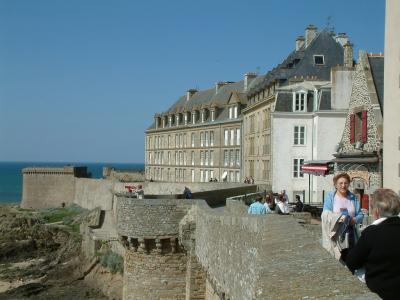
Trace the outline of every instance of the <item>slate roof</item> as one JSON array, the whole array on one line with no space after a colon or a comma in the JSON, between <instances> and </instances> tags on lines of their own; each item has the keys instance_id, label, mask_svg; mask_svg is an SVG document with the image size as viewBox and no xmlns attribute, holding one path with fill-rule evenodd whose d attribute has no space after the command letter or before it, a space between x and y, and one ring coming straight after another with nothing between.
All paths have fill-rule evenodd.
<instances>
[{"instance_id":1,"label":"slate roof","mask_svg":"<svg viewBox=\"0 0 400 300\"><path fill-rule=\"evenodd\" d=\"M288 85L290 78L299 77L315 76L319 80L330 80L330 73L331 67L338 65L343 65L343 47L333 38L332 33L327 30L320 31L307 48L302 48L289 54L289 55L283 62L263 76L259 77L256 82L252 83L248 92L248 96L251 96L267 86L272 82L279 79L281 85ZM314 55L324 55L324 65L314 65Z\"/></svg>"},{"instance_id":2,"label":"slate roof","mask_svg":"<svg viewBox=\"0 0 400 300\"><path fill-rule=\"evenodd\" d=\"M214 122L222 122L229 119L229 114L227 105L231 95L233 92L237 92L242 101L244 96L242 94L244 87L244 81L240 81L238 82L230 82L220 87L217 93L215 87L208 89L199 91L192 95L189 101L187 101L186 95L181 96L166 112L160 113L166 115L170 114L181 113L186 111L199 110L204 107L217 107L217 112L216 117ZM155 129L155 124L154 122L146 129ZM234 121L240 120L242 118L238 118Z\"/></svg>"},{"instance_id":3,"label":"slate roof","mask_svg":"<svg viewBox=\"0 0 400 300\"><path fill-rule=\"evenodd\" d=\"M381 108L383 112L384 102L384 57L382 56L368 56L369 63L371 68L371 72L373 77L375 88L377 92L379 103L381 107Z\"/></svg>"},{"instance_id":4,"label":"slate roof","mask_svg":"<svg viewBox=\"0 0 400 300\"><path fill-rule=\"evenodd\" d=\"M292 84L278 89L277 94L277 98L275 108L276 112L293 112L293 91L304 90L308 91L307 98L307 112L313 112L313 92L316 87L320 92L320 96L318 110L331 110L331 95L330 88L331 86L329 82L325 81L317 82L319 81L306 81L298 83Z\"/></svg>"}]
</instances>

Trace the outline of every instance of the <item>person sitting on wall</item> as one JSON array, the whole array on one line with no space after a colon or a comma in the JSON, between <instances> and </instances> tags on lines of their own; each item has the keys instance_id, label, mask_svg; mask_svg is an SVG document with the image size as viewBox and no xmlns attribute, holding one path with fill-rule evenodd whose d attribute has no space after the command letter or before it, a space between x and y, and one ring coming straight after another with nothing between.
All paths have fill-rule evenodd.
<instances>
[{"instance_id":1,"label":"person sitting on wall","mask_svg":"<svg viewBox=\"0 0 400 300\"><path fill-rule=\"evenodd\" d=\"M295 197L296 201L295 206L295 211L298 212L302 212L304 207L304 205L300 198L300 195L296 195Z\"/></svg>"},{"instance_id":2,"label":"person sitting on wall","mask_svg":"<svg viewBox=\"0 0 400 300\"><path fill-rule=\"evenodd\" d=\"M250 184L254 184L254 178L251 176L250 175L249 182Z\"/></svg>"},{"instance_id":3,"label":"person sitting on wall","mask_svg":"<svg viewBox=\"0 0 400 300\"><path fill-rule=\"evenodd\" d=\"M183 197L186 199L192 199L192 194L191 190L187 187L185 186L183 193Z\"/></svg>"},{"instance_id":4,"label":"person sitting on wall","mask_svg":"<svg viewBox=\"0 0 400 300\"><path fill-rule=\"evenodd\" d=\"M213 182L214 181L212 177L211 179L210 177L209 182Z\"/></svg>"},{"instance_id":5,"label":"person sitting on wall","mask_svg":"<svg viewBox=\"0 0 400 300\"><path fill-rule=\"evenodd\" d=\"M383 299L399 299L398 287L400 282L400 262L399 258L400 248L400 220L399 216L400 208L400 198L392 189L377 189L372 195L370 205L372 217L376 220L363 231L360 238L357 243L349 252L346 259L346 265L353 273L364 266L366 284L371 291L376 293Z\"/></svg>"},{"instance_id":6,"label":"person sitting on wall","mask_svg":"<svg viewBox=\"0 0 400 300\"><path fill-rule=\"evenodd\" d=\"M217 178L214 178L214 182L218 182Z\"/></svg>"},{"instance_id":7,"label":"person sitting on wall","mask_svg":"<svg viewBox=\"0 0 400 300\"><path fill-rule=\"evenodd\" d=\"M264 205L266 209L266 213L271 213L274 211L270 208L272 201L273 203L271 196L268 194L267 193L264 197L265 200Z\"/></svg>"},{"instance_id":8,"label":"person sitting on wall","mask_svg":"<svg viewBox=\"0 0 400 300\"><path fill-rule=\"evenodd\" d=\"M281 193L279 193L277 198L275 200L276 207L275 208L275 212L279 214L287 214L289 213L289 209L288 204L285 200L284 195Z\"/></svg>"},{"instance_id":9,"label":"person sitting on wall","mask_svg":"<svg viewBox=\"0 0 400 300\"><path fill-rule=\"evenodd\" d=\"M261 196L257 196L254 203L251 204L248 210L248 214L255 214L257 215L266 214L266 210L265 206L261 203L262 198Z\"/></svg>"},{"instance_id":10,"label":"person sitting on wall","mask_svg":"<svg viewBox=\"0 0 400 300\"><path fill-rule=\"evenodd\" d=\"M144 192L142 186L143 185L139 185L137 191L136 190L136 195L138 199L143 199L144 197Z\"/></svg>"},{"instance_id":11,"label":"person sitting on wall","mask_svg":"<svg viewBox=\"0 0 400 300\"><path fill-rule=\"evenodd\" d=\"M245 185L246 184L250 183L248 177L246 176L244 180Z\"/></svg>"}]
</instances>

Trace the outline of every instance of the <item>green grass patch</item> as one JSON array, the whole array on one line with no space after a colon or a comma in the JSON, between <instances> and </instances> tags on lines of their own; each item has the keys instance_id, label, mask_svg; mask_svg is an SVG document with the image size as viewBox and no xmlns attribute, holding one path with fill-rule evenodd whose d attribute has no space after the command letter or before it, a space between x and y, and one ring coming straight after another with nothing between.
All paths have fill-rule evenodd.
<instances>
[{"instance_id":1,"label":"green grass patch","mask_svg":"<svg viewBox=\"0 0 400 300\"><path fill-rule=\"evenodd\" d=\"M113 274L117 273L118 272L123 275L123 260L122 256L119 255L110 250L108 250L105 252L100 254L100 264L104 267L108 269Z\"/></svg>"}]
</instances>

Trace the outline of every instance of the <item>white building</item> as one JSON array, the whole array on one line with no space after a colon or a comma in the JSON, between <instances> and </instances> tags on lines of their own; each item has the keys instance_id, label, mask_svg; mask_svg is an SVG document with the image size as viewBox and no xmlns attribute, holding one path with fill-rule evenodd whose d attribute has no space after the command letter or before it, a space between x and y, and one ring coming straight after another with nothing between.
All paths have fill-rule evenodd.
<instances>
[{"instance_id":1,"label":"white building","mask_svg":"<svg viewBox=\"0 0 400 300\"><path fill-rule=\"evenodd\" d=\"M337 67L332 71L333 87L329 81L304 81L292 84L278 89L275 107L271 117L273 131L272 135L273 175L272 188L274 192L285 189L291 202L297 193L306 203L310 202L315 203L322 202L322 193L332 190L332 175L322 176L314 176L310 174L303 174L301 168L304 162L320 163L327 168L337 145L341 138L347 113L348 105L351 93L352 78L353 68L345 67Z\"/></svg>"},{"instance_id":2,"label":"white building","mask_svg":"<svg viewBox=\"0 0 400 300\"><path fill-rule=\"evenodd\" d=\"M400 1L396 0L386 0L386 7L385 40L384 86L384 104L383 145L384 149L383 158L383 183L384 187L391 188L400 194L400 122L398 121L400 109L400 19Z\"/></svg>"}]
</instances>

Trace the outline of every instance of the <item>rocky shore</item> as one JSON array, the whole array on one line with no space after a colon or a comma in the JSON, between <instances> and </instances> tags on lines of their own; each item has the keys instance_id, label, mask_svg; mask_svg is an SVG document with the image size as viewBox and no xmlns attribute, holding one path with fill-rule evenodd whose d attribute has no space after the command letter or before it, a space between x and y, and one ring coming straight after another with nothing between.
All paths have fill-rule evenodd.
<instances>
[{"instance_id":1,"label":"rocky shore","mask_svg":"<svg viewBox=\"0 0 400 300\"><path fill-rule=\"evenodd\" d=\"M81 238L79 227L85 215L85 211L77 207L42 211L23 210L15 205L0 205L0 299L72 299L76 300L83 299L110 299L100 289L96 282L104 280L110 281L116 276L115 280L119 281L118 275L112 274L97 264L96 258L88 262L81 254ZM119 299L118 296L110 298Z\"/></svg>"}]
</instances>

